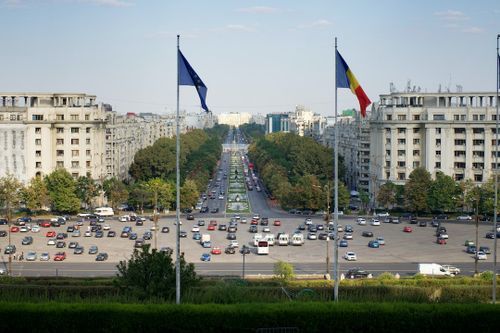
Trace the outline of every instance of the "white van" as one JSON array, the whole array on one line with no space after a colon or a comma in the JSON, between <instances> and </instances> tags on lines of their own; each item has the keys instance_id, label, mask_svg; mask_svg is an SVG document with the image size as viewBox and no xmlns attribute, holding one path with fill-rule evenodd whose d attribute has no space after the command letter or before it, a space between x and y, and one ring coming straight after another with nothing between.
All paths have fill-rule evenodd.
<instances>
[{"instance_id":1,"label":"white van","mask_svg":"<svg viewBox=\"0 0 500 333\"><path fill-rule=\"evenodd\" d=\"M278 245L283 246L288 246L289 242L289 235L285 233L282 233L278 234Z\"/></svg>"},{"instance_id":2,"label":"white van","mask_svg":"<svg viewBox=\"0 0 500 333\"><path fill-rule=\"evenodd\" d=\"M263 239L263 238L262 234L258 233L256 233L253 237L253 242L254 246L258 246L258 242Z\"/></svg>"},{"instance_id":3,"label":"white van","mask_svg":"<svg viewBox=\"0 0 500 333\"><path fill-rule=\"evenodd\" d=\"M269 246L274 246L275 242L275 235L273 234L266 234L264 238L262 239L265 240L268 242Z\"/></svg>"},{"instance_id":4,"label":"white van","mask_svg":"<svg viewBox=\"0 0 500 333\"><path fill-rule=\"evenodd\" d=\"M297 233L292 235L291 244L295 246L302 246L304 243L304 235L300 233L301 234Z\"/></svg>"},{"instance_id":5,"label":"white van","mask_svg":"<svg viewBox=\"0 0 500 333\"><path fill-rule=\"evenodd\" d=\"M94 214L98 216L113 216L114 214L114 212L112 208L110 207L100 207L95 209Z\"/></svg>"}]
</instances>

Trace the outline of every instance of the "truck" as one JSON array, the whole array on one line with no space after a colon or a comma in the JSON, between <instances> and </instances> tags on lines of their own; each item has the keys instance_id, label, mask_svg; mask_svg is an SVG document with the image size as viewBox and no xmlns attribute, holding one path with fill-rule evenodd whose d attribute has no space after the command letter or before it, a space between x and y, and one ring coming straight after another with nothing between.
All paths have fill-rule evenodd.
<instances>
[{"instance_id":1,"label":"truck","mask_svg":"<svg viewBox=\"0 0 500 333\"><path fill-rule=\"evenodd\" d=\"M295 233L297 234L293 234L291 238L291 244L295 246L302 246L304 243L304 235L301 233Z\"/></svg>"},{"instance_id":2,"label":"truck","mask_svg":"<svg viewBox=\"0 0 500 333\"><path fill-rule=\"evenodd\" d=\"M211 238L210 234L202 234L200 241L200 244L204 245L203 244L203 243L208 242L212 241L211 240Z\"/></svg>"},{"instance_id":3,"label":"truck","mask_svg":"<svg viewBox=\"0 0 500 333\"><path fill-rule=\"evenodd\" d=\"M436 276L455 276L450 271L441 265L436 263L419 263L418 266L418 273L423 275Z\"/></svg>"}]
</instances>

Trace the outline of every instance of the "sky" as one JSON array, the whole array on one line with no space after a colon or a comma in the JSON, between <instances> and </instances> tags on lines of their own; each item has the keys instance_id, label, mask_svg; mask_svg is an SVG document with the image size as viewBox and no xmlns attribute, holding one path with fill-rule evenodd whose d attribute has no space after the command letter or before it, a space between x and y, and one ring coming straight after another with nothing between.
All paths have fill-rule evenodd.
<instances>
[{"instance_id":1,"label":"sky","mask_svg":"<svg viewBox=\"0 0 500 333\"><path fill-rule=\"evenodd\" d=\"M0 92L80 92L97 95L98 101L111 104L118 113L135 112L151 112L160 114L175 111L177 91L176 35L180 33L180 49L208 88L207 105L216 114L231 112L267 113L292 111L298 104L325 116L334 115L334 38L338 38L338 49L371 100L378 101L379 95L388 93L391 81L402 92L407 85L421 87L422 91L435 92L440 87L456 92L456 86L461 85L464 91L494 91L496 86L496 38L500 31L500 0L422 0L418 1L378 0L339 1L335 0L283 1L219 0L0 0ZM180 109L192 112L203 112L194 87L180 86ZM358 108L357 100L348 89L338 89L338 109Z\"/></svg>"}]
</instances>

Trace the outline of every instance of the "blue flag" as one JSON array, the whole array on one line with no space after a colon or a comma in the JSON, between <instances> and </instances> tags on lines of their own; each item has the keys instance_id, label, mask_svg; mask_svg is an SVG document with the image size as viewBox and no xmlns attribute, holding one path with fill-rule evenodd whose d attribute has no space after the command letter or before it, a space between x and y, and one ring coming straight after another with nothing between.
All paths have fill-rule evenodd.
<instances>
[{"instance_id":1,"label":"blue flag","mask_svg":"<svg viewBox=\"0 0 500 333\"><path fill-rule=\"evenodd\" d=\"M183 85L194 86L196 89L200 98L202 108L206 111L209 112L208 108L205 101L207 92L207 88L201 79L194 70L188 62L180 50L178 50L178 65L179 85Z\"/></svg>"}]
</instances>

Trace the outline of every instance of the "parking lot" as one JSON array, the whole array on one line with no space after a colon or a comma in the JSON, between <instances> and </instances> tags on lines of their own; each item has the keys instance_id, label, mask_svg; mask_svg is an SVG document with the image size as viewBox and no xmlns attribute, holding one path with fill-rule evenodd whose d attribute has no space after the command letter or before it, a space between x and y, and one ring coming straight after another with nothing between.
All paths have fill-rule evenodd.
<instances>
[{"instance_id":1,"label":"parking lot","mask_svg":"<svg viewBox=\"0 0 500 333\"><path fill-rule=\"evenodd\" d=\"M353 239L348 241L348 247L339 247L339 258L347 251L355 251L359 263L432 262L474 262L472 255L465 252L465 240L475 240L475 222L443 221L442 225L446 227L449 238L446 245L437 244L435 234L436 228L429 226L423 227L404 221L400 224L383 223L379 226L370 226L370 219L366 217L367 225L361 226L356 224L356 217L342 217L338 222L345 227L348 223L353 226ZM47 232L52 231L56 233L67 232L67 227L77 224L77 217L58 227L40 228L40 232L15 232L11 234L12 242L17 248L16 257L23 252L25 257L28 251L35 251L39 257L42 252L49 252L52 261L56 252L65 251L67 255L66 262L94 262L96 255L87 254L91 245L96 245L100 252L108 252L110 262L116 262L129 258L133 250L135 241L119 236L124 226L130 226L140 239L145 232L152 230L153 222L146 220L143 226L136 226L134 222L119 222L117 218L107 219L103 224L108 224L116 233L116 237L107 237L107 229L102 238L96 238L93 232L90 237L83 236L89 225L88 220L80 228L81 236L73 238L70 232L65 240L67 246L60 249L48 244ZM325 262L327 241L322 240L307 240L307 230L302 231L306 239L302 246L270 246L269 255L257 255L253 243L253 233L249 232L251 216L247 216L247 224L239 223L236 235L240 247L246 245L252 248L252 253L246 256L247 262L272 262L278 260L293 262ZM210 234L212 245L222 249L222 255L212 255L211 262L241 262L241 256L237 251L234 255L224 254L224 249L229 243L227 232L218 230L207 231L210 220L216 220L218 225L223 224L229 225L230 217L218 218L205 214L195 214L195 220L187 221L183 215L181 230L186 231L187 237L181 239L181 249L189 262L199 263L201 255L211 250L202 248L199 241L193 240L192 228L202 218L206 224L200 227L200 234ZM175 249L175 217L167 217L159 220L157 232L153 231L153 239L145 242L154 245L156 236L158 248L167 247ZM273 226L274 218L269 215L269 226L271 233L285 232L291 234L304 222L305 217L291 215L286 218L280 218L281 226ZM485 238L485 233L492 230L491 224L482 223L479 227L479 245L493 247L493 240ZM381 235L386 243L378 248L368 248L367 243ZM8 262L8 255L4 254L4 249L8 242L8 237L0 237L1 261ZM75 254L68 246L73 240L85 248L83 254ZM22 245L22 239L28 235L33 237L33 243L29 245ZM361 236L363 231L373 231L374 238ZM324 223L320 217L312 218L312 224L320 224ZM330 258L333 258L333 242L329 241ZM412 233L402 232L405 226L412 226ZM169 226L170 233L161 233L163 226ZM492 262L492 255L488 255L486 262ZM0 226L0 230L8 231L7 226ZM263 226L257 225L260 234ZM341 239L345 233L339 232Z\"/></svg>"}]
</instances>

